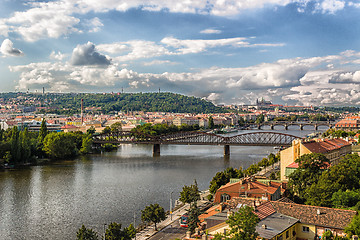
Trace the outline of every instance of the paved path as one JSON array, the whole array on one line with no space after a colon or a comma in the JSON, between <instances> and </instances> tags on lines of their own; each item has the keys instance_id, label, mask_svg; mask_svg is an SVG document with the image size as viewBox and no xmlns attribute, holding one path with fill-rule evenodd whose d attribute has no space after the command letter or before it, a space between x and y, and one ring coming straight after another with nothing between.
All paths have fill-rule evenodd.
<instances>
[{"instance_id":1,"label":"paved path","mask_svg":"<svg viewBox=\"0 0 360 240\"><path fill-rule=\"evenodd\" d=\"M136 234L136 240L155 239L161 239L161 237L159 238L151 238L156 234L162 232L162 233L166 232L168 235L170 230L177 233L182 233L182 231L173 229L174 228L180 225L176 223L178 223L180 217L184 214L186 213L189 208L189 204L185 204L185 205L179 208L175 211L172 214L172 216L168 215L165 220L157 224L158 231L155 231L154 223ZM201 192L200 197L201 200L198 201L198 206L202 206L210 202L206 200L206 196L210 193L207 191L203 191L205 192ZM169 226L172 225L171 227Z\"/></svg>"},{"instance_id":2,"label":"paved path","mask_svg":"<svg viewBox=\"0 0 360 240\"><path fill-rule=\"evenodd\" d=\"M189 206L190 205L186 204L184 206L173 212L172 216L168 215L166 219L163 221L157 224L157 229L158 227L159 232L163 229L167 227L169 225L174 223L174 222L179 220L180 216L186 213L189 208ZM158 232L154 230L156 229L155 228L154 224L152 224L140 232L139 231L136 235L136 240L142 240L149 239Z\"/></svg>"}]
</instances>

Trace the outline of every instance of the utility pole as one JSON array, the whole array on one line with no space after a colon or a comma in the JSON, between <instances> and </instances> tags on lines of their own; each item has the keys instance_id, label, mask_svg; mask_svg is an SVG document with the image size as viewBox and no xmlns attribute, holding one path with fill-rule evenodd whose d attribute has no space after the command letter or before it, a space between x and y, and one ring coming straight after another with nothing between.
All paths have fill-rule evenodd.
<instances>
[{"instance_id":1,"label":"utility pole","mask_svg":"<svg viewBox=\"0 0 360 240\"><path fill-rule=\"evenodd\" d=\"M135 235L135 240L136 240L136 227L135 222L136 224L135 220L136 222L135 210L134 213L134 217L133 221L134 221Z\"/></svg>"},{"instance_id":2,"label":"utility pole","mask_svg":"<svg viewBox=\"0 0 360 240\"><path fill-rule=\"evenodd\" d=\"M170 218L172 222L172 193L174 192L171 192L170 195Z\"/></svg>"}]
</instances>

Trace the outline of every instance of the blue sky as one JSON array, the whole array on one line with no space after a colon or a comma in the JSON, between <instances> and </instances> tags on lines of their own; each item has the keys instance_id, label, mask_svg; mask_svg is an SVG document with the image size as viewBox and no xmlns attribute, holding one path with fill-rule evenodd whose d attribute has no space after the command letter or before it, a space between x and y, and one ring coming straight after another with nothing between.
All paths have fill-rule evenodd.
<instances>
[{"instance_id":1,"label":"blue sky","mask_svg":"<svg viewBox=\"0 0 360 240\"><path fill-rule=\"evenodd\" d=\"M294 105L360 105L360 0L207 0L168 1L156 0L134 0L130 1L116 0L80 0L26 1L0 0L0 55L1 91L41 91L42 87L51 92L120 92L122 88L127 92L151 92L161 90L205 98L219 104L249 104L262 97L275 103Z\"/></svg>"}]
</instances>

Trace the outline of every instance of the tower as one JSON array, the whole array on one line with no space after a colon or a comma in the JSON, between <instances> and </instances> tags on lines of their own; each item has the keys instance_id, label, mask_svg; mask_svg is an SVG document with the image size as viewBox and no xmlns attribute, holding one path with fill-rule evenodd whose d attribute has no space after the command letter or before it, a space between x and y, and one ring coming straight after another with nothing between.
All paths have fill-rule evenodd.
<instances>
[{"instance_id":1,"label":"tower","mask_svg":"<svg viewBox=\"0 0 360 240\"><path fill-rule=\"evenodd\" d=\"M83 103L83 99L81 99L81 125L82 125L84 121L83 116L83 106L84 108Z\"/></svg>"}]
</instances>

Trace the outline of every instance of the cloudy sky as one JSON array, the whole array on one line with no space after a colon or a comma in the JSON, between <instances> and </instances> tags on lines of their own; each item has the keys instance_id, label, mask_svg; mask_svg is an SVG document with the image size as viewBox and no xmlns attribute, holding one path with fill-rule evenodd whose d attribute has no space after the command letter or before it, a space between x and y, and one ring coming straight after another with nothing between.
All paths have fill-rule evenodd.
<instances>
[{"instance_id":1,"label":"cloudy sky","mask_svg":"<svg viewBox=\"0 0 360 240\"><path fill-rule=\"evenodd\" d=\"M54 0L50 1L24 0L0 0L0 76L1 92L16 91L41 91L42 87L51 92L119 92L142 92L167 91L205 98L219 104L249 104L262 97L275 103L293 105L360 105L360 0L165 0Z\"/></svg>"}]
</instances>

